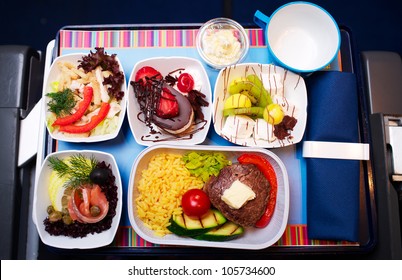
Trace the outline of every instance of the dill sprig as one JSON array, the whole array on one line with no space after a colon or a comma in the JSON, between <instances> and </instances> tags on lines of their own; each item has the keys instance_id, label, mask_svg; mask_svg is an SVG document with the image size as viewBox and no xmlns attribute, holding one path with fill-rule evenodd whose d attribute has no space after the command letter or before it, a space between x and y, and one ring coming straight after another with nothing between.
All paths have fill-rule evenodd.
<instances>
[{"instance_id":1,"label":"dill sprig","mask_svg":"<svg viewBox=\"0 0 402 280\"><path fill-rule=\"evenodd\" d=\"M68 88L63 91L48 93L45 95L51 98L49 102L47 104L49 108L49 112L50 111L56 114L57 117L62 116L70 114L72 110L75 106L76 105L76 101L74 98L74 94L71 89Z\"/></svg>"},{"instance_id":2,"label":"dill sprig","mask_svg":"<svg viewBox=\"0 0 402 280\"><path fill-rule=\"evenodd\" d=\"M90 178L90 174L97 165L98 161L92 156L89 160L81 154L71 156L68 160L62 160L56 157L49 157L49 166L56 172L59 177L66 177L67 179L65 186L77 187L86 184L91 183Z\"/></svg>"}]
</instances>

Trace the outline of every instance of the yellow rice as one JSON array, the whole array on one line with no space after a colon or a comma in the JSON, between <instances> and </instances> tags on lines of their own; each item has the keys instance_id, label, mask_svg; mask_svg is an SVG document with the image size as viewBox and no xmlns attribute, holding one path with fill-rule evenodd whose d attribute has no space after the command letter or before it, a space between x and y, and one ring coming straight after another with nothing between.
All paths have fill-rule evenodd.
<instances>
[{"instance_id":1,"label":"yellow rice","mask_svg":"<svg viewBox=\"0 0 402 280\"><path fill-rule=\"evenodd\" d=\"M171 232L166 227L170 225L169 221L173 214L182 214L181 203L181 197L187 190L195 188L202 188L203 184L202 180L191 175L182 160L182 155L174 154L168 154L164 153L153 156L150 161L147 169L142 170L142 176L137 186L139 194L136 200L136 205L138 217L143 221L146 226L154 231L156 235L163 236Z\"/></svg>"}]
</instances>

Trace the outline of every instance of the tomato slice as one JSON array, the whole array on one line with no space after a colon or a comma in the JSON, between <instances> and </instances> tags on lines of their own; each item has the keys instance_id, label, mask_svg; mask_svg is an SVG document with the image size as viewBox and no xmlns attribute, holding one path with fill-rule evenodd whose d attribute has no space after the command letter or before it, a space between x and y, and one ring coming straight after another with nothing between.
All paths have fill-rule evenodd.
<instances>
[{"instance_id":1,"label":"tomato slice","mask_svg":"<svg viewBox=\"0 0 402 280\"><path fill-rule=\"evenodd\" d=\"M199 218L208 213L209 210L211 205L210 202L208 195L202 190L198 189L189 189L182 197L182 208L184 213L188 216L194 218Z\"/></svg>"}]
</instances>

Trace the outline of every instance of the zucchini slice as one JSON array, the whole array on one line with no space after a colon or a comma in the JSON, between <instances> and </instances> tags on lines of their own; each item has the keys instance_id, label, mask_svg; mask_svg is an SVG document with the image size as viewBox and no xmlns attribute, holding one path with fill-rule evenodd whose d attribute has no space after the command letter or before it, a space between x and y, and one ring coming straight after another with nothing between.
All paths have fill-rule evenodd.
<instances>
[{"instance_id":1,"label":"zucchini slice","mask_svg":"<svg viewBox=\"0 0 402 280\"><path fill-rule=\"evenodd\" d=\"M173 233L180 236L194 236L202 234L212 229L224 224L227 220L218 210L212 209L208 214L201 219L195 219L191 218L183 213L183 214L179 215L175 215L170 219L170 224L167 228Z\"/></svg>"},{"instance_id":2,"label":"zucchini slice","mask_svg":"<svg viewBox=\"0 0 402 280\"><path fill-rule=\"evenodd\" d=\"M222 225L209 231L194 237L194 238L198 240L215 241L227 241L235 239L244 233L244 228L230 221L229 221Z\"/></svg>"}]
</instances>

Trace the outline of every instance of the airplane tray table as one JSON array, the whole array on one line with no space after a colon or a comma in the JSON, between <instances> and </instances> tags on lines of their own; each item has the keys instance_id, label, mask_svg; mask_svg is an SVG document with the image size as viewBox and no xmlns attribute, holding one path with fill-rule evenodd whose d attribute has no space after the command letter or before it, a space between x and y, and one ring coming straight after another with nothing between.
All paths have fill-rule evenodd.
<instances>
[{"instance_id":1,"label":"airplane tray table","mask_svg":"<svg viewBox=\"0 0 402 280\"><path fill-rule=\"evenodd\" d=\"M289 174L290 188L290 210L288 224L282 237L271 247L260 250L248 250L174 246L163 246L149 243L137 235L130 224L127 208L127 197L128 183L132 164L138 153L145 148L135 142L126 117L119 135L114 139L97 143L70 143L53 140L43 127L43 152L38 151L39 164L51 151L92 149L108 152L115 156L121 174L123 186L123 210L119 228L113 242L109 246L88 250L69 250L53 248L42 244L42 247L50 253L62 256L75 256L83 257L84 255L110 257L176 257L203 258L220 257L243 258L247 257L262 258L281 255L311 254L368 253L376 243L376 227L374 191L370 161L361 161L360 188L360 233L358 242L311 240L307 237L305 165L301 152L301 143L281 148L270 149L284 162ZM140 60L152 57L171 56L185 56L200 59L195 46L195 39L200 24L189 25L157 25L67 26L60 30L55 41L51 60L60 55L81 52L88 52L96 47L104 47L108 54L117 54L121 61L128 81L129 76L135 63ZM359 59L355 53L352 32L346 27L341 27L342 40L340 54L325 70L354 72L360 78ZM251 25L245 26L250 38L250 51L243 62L271 63L265 44L264 31ZM359 125L361 142L368 143L368 123L366 101L362 92L361 82L358 77L359 99ZM233 145L216 134L211 124L205 145ZM218 72L204 64L213 90ZM46 61L48 67L52 61Z\"/></svg>"}]
</instances>

